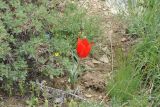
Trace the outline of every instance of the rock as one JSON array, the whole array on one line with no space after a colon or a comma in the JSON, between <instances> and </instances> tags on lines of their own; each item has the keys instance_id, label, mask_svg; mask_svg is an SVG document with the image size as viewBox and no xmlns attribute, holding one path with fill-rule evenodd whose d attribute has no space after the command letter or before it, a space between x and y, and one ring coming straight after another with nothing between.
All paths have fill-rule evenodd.
<instances>
[{"instance_id":1,"label":"rock","mask_svg":"<svg viewBox=\"0 0 160 107\"><path fill-rule=\"evenodd\" d=\"M104 55L100 58L100 62L101 61L105 63L109 63L109 60L107 56L105 55Z\"/></svg>"},{"instance_id":2,"label":"rock","mask_svg":"<svg viewBox=\"0 0 160 107\"><path fill-rule=\"evenodd\" d=\"M108 51L108 49L109 48L105 47L101 49L104 51Z\"/></svg>"},{"instance_id":3,"label":"rock","mask_svg":"<svg viewBox=\"0 0 160 107\"><path fill-rule=\"evenodd\" d=\"M127 42L129 40L127 38L123 37L121 40L121 42Z\"/></svg>"},{"instance_id":4,"label":"rock","mask_svg":"<svg viewBox=\"0 0 160 107\"><path fill-rule=\"evenodd\" d=\"M108 9L112 12L110 13L117 14L123 11L123 12L128 13L128 8L127 10L128 4L128 0L106 0L106 6L110 8ZM132 3L137 1L135 0L131 0ZM131 4L134 5L135 7L135 4Z\"/></svg>"},{"instance_id":5,"label":"rock","mask_svg":"<svg viewBox=\"0 0 160 107\"><path fill-rule=\"evenodd\" d=\"M97 98L101 100L102 98L103 100L103 96L101 95Z\"/></svg>"},{"instance_id":6,"label":"rock","mask_svg":"<svg viewBox=\"0 0 160 107\"><path fill-rule=\"evenodd\" d=\"M94 67L94 63L92 61L88 61L84 63L86 64L86 65L90 67Z\"/></svg>"},{"instance_id":7,"label":"rock","mask_svg":"<svg viewBox=\"0 0 160 107\"><path fill-rule=\"evenodd\" d=\"M107 54L111 53L110 52L110 51L107 46L105 47L103 47L102 50Z\"/></svg>"},{"instance_id":8,"label":"rock","mask_svg":"<svg viewBox=\"0 0 160 107\"><path fill-rule=\"evenodd\" d=\"M101 62L95 59L92 60L93 64L100 64Z\"/></svg>"},{"instance_id":9,"label":"rock","mask_svg":"<svg viewBox=\"0 0 160 107\"><path fill-rule=\"evenodd\" d=\"M94 95L89 94L85 94L85 97L90 98Z\"/></svg>"}]
</instances>

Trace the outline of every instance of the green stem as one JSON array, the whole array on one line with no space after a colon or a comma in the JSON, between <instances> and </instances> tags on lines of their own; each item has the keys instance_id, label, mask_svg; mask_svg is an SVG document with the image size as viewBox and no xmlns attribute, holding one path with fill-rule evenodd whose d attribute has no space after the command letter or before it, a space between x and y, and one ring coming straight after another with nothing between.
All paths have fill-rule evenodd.
<instances>
[{"instance_id":1,"label":"green stem","mask_svg":"<svg viewBox=\"0 0 160 107\"><path fill-rule=\"evenodd\" d=\"M75 89L75 85L76 81L79 71L80 63L80 59L78 59L77 67L75 71L74 78L74 79L71 85L71 89Z\"/></svg>"}]
</instances>

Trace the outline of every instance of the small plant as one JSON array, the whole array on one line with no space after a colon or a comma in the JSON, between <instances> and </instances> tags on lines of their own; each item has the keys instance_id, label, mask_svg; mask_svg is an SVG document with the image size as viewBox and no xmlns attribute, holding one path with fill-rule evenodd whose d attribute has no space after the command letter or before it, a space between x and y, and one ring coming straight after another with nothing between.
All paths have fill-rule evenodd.
<instances>
[{"instance_id":1,"label":"small plant","mask_svg":"<svg viewBox=\"0 0 160 107\"><path fill-rule=\"evenodd\" d=\"M26 101L26 104L30 107L36 107L38 104L39 103L38 98L34 97L32 97L32 98Z\"/></svg>"},{"instance_id":2,"label":"small plant","mask_svg":"<svg viewBox=\"0 0 160 107\"><path fill-rule=\"evenodd\" d=\"M79 64L74 64L73 67L69 72L69 81L71 84L71 89L74 89L75 87L75 85L78 79L79 71Z\"/></svg>"},{"instance_id":3,"label":"small plant","mask_svg":"<svg viewBox=\"0 0 160 107\"><path fill-rule=\"evenodd\" d=\"M76 50L77 54L79 58L76 57L75 54L72 54L72 58L74 61L73 67L69 73L69 81L71 84L72 88L74 88L75 83L77 80L79 72L80 62L83 58L86 58L89 54L91 50L91 48L93 44L94 43L89 43L88 39L85 38L83 39L78 38Z\"/></svg>"},{"instance_id":4,"label":"small plant","mask_svg":"<svg viewBox=\"0 0 160 107\"><path fill-rule=\"evenodd\" d=\"M83 102L79 103L79 107L105 107L105 105L98 102L95 102L92 101L88 102Z\"/></svg>"},{"instance_id":5,"label":"small plant","mask_svg":"<svg viewBox=\"0 0 160 107\"><path fill-rule=\"evenodd\" d=\"M73 100L72 99L69 103L69 107L105 107L104 104L102 104L95 102L91 102L93 101L89 102L85 101L81 102L77 102Z\"/></svg>"},{"instance_id":6,"label":"small plant","mask_svg":"<svg viewBox=\"0 0 160 107\"><path fill-rule=\"evenodd\" d=\"M74 107L78 106L78 103L73 100L72 99L69 103L69 107Z\"/></svg>"},{"instance_id":7,"label":"small plant","mask_svg":"<svg viewBox=\"0 0 160 107\"><path fill-rule=\"evenodd\" d=\"M45 99L44 103L44 107L49 107L48 104L49 103L47 99Z\"/></svg>"}]
</instances>

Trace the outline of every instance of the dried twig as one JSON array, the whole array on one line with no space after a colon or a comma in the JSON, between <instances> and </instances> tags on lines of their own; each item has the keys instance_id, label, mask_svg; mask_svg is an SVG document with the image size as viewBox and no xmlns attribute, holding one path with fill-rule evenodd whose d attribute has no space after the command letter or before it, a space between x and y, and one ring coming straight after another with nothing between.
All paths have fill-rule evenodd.
<instances>
[{"instance_id":1,"label":"dried twig","mask_svg":"<svg viewBox=\"0 0 160 107\"><path fill-rule=\"evenodd\" d=\"M74 92L63 91L63 90L58 89L47 86L45 86L45 83L47 82L43 81L40 83L37 82L37 85L41 88L39 89L43 92L47 91L48 94L52 97L56 97L56 95L60 95L60 97L65 97L65 99L69 98L70 97L74 99L83 100L84 101L88 101L86 99L82 97L75 94L74 93Z\"/></svg>"},{"instance_id":2,"label":"dried twig","mask_svg":"<svg viewBox=\"0 0 160 107\"><path fill-rule=\"evenodd\" d=\"M110 31L109 32L110 45L111 47L110 46L111 50L111 72L113 72L114 63L113 52L113 48L112 37L113 31L112 30Z\"/></svg>"}]
</instances>

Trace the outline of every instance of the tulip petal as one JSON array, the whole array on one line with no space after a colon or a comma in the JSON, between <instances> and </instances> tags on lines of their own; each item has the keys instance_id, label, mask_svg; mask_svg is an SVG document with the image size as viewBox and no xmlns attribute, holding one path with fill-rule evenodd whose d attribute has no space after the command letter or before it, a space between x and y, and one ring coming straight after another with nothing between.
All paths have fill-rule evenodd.
<instances>
[{"instance_id":1,"label":"tulip petal","mask_svg":"<svg viewBox=\"0 0 160 107\"><path fill-rule=\"evenodd\" d=\"M77 54L80 58L84 58L88 56L90 52L92 44L93 43L89 43L89 42L86 38L82 39L78 38L77 45L77 49L76 47L77 53Z\"/></svg>"}]
</instances>

